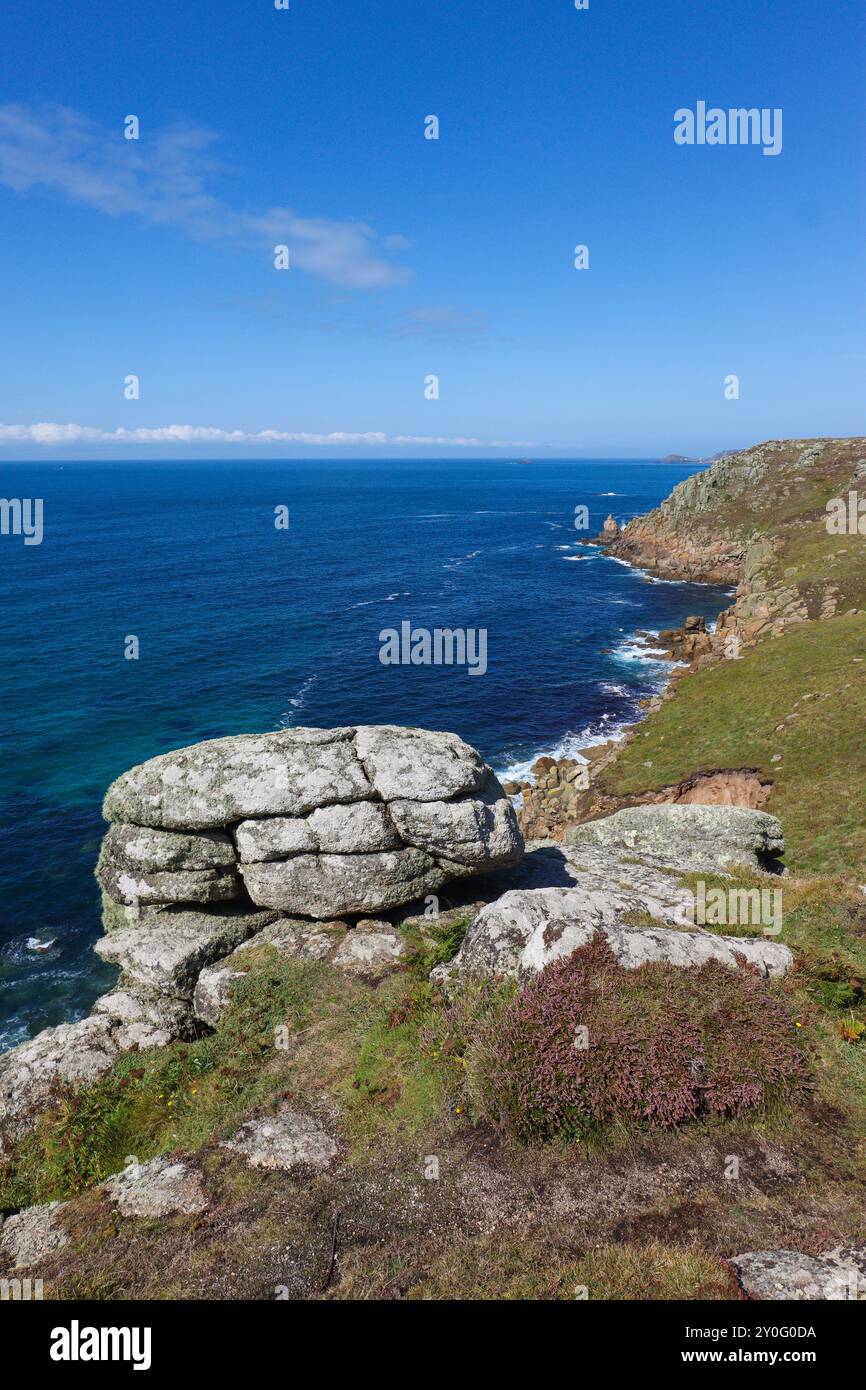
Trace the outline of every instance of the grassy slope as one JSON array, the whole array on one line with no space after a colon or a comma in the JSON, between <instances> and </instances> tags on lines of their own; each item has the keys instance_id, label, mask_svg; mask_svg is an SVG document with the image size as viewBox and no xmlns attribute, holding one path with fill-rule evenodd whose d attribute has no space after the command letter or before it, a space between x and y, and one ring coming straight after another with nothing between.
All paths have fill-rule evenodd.
<instances>
[{"instance_id":1,"label":"grassy slope","mask_svg":"<svg viewBox=\"0 0 866 1390\"><path fill-rule=\"evenodd\" d=\"M42 1266L47 1298L271 1298L283 1286L296 1298L572 1298L582 1285L592 1299L738 1297L724 1257L746 1248L823 1248L862 1235L862 1194L866 1173L866 1044L846 1041L842 1026L866 1018L866 902L836 880L787 887L783 936L798 952L796 972L771 988L795 1018L815 1075L815 1094L794 1111L688 1125L674 1134L623 1128L597 1143L524 1149L498 1134L476 1100L469 1035L426 979L432 961L451 950L461 922L449 923L439 949L417 948L408 967L373 989L320 966L281 959L269 947L251 953L251 969L215 1034L195 1043L120 1059L110 1076L45 1117L0 1178L0 1206L75 1197L65 1217L72 1243ZM315 1112L340 1136L345 1159L336 1172L317 1177L255 1172L217 1145L252 1111L267 1112L284 1101ZM193 1153L204 1173L211 1206L202 1217L119 1222L92 1186L135 1154L141 1160L158 1152ZM339 1271L326 1292L322 1287L336 1212L341 1213ZM730 1154L741 1157L741 1181L724 1179ZM274 1025L290 1029L289 1049L275 1047ZM431 1155L440 1165L436 1181L424 1180ZM498 1007L487 996L469 1010Z\"/></svg>"},{"instance_id":2,"label":"grassy slope","mask_svg":"<svg viewBox=\"0 0 866 1390\"><path fill-rule=\"evenodd\" d=\"M763 642L736 661L726 661L680 680L672 697L648 717L629 746L602 775L602 789L612 795L629 795L657 789L705 769L755 767L774 781L767 809L781 818L788 848L787 863L797 871L862 873L866 867L866 615L795 626L781 638Z\"/></svg>"}]
</instances>

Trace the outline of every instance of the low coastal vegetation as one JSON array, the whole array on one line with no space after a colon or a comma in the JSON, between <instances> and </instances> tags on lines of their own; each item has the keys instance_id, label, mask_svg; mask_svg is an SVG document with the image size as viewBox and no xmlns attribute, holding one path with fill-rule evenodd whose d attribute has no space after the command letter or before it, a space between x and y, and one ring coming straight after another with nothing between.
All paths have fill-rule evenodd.
<instances>
[{"instance_id":1,"label":"low coastal vegetation","mask_svg":"<svg viewBox=\"0 0 866 1390\"><path fill-rule=\"evenodd\" d=\"M735 972L713 960L689 971L662 961L629 970L619 963L602 935L529 979L506 1009L487 1018L479 1037L471 1041L472 1088L489 1117L526 1144L558 1139L580 1142L613 1126L673 1129L704 1116L737 1116L754 1110L769 1111L778 1103L802 1095L808 1074L793 1022L784 1005L770 997L757 974Z\"/></svg>"},{"instance_id":2,"label":"low coastal vegetation","mask_svg":"<svg viewBox=\"0 0 866 1390\"><path fill-rule=\"evenodd\" d=\"M763 641L734 661L720 661L677 682L671 697L649 715L629 744L601 775L601 790L614 797L635 797L681 781L694 774L724 768L755 768L773 787L764 809L778 816L784 825L788 866L796 872L827 873L862 870L866 859L866 817L863 802L866 766L866 615L860 614L793 626L781 639Z\"/></svg>"},{"instance_id":3,"label":"low coastal vegetation","mask_svg":"<svg viewBox=\"0 0 866 1390\"><path fill-rule=\"evenodd\" d=\"M625 972L597 945L552 967L527 984L479 982L449 1000L427 978L431 962L452 951L467 922L455 912L425 944L412 923L406 964L373 990L320 964L284 959L268 946L255 949L229 1009L212 1034L189 1044L123 1056L94 1088L62 1098L22 1143L0 1179L0 1204L7 1209L80 1195L54 1297L269 1297L288 1280L296 1297L572 1297L583 1287L595 1298L737 1297L737 1286L723 1258L748 1245L813 1247L852 1239L859 1229L866 1133L863 1048L848 1023L865 1019L866 911L827 879L791 888L782 934L797 956L791 976L770 984L711 965L692 972L657 965ZM288 1183L277 1174L252 1173L218 1146L251 1111L268 1114L288 1100L309 1108L312 1099L349 1144L341 1174ZM217 1201L208 1218L143 1220L119 1228L92 1188L112 1172L160 1153L198 1158ZM576 1089L582 1056L573 1043L581 1025L604 1037L587 1087ZM340 1279L322 1289L332 1224L341 1212ZM183 1229L184 1264L173 1249Z\"/></svg>"}]
</instances>

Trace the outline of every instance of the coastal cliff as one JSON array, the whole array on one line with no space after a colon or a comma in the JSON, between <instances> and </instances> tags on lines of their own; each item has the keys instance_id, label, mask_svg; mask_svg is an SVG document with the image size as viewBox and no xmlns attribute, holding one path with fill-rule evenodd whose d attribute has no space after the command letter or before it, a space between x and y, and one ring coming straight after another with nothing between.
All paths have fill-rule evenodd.
<instances>
[{"instance_id":1,"label":"coastal cliff","mask_svg":"<svg viewBox=\"0 0 866 1390\"><path fill-rule=\"evenodd\" d=\"M673 670L667 691L646 703L646 716L619 740L588 751L588 775L582 782L566 767L541 766L534 782L523 785L521 820L525 834L562 837L568 827L635 803L688 802L764 807L782 818L793 859L812 871L823 867L864 871L866 856L860 789L866 780L866 754L860 732L866 708L863 674L866 639L866 535L839 531L833 526L834 501L844 501L847 519L852 495L866 494L866 438L774 441L723 458L678 485L660 507L621 526L613 519L594 543L613 556L661 578L736 585L733 605L720 614L712 633L697 615L686 617L682 629L660 633L656 643L682 664Z\"/></svg>"},{"instance_id":2,"label":"coastal cliff","mask_svg":"<svg viewBox=\"0 0 866 1390\"><path fill-rule=\"evenodd\" d=\"M719 641L735 632L744 643L781 632L794 623L831 617L860 607L866 600L866 580L861 556L847 550L845 540L827 532L827 502L866 487L866 439L772 441L726 456L680 483L657 509L598 539L611 555L661 578L737 586L735 604L719 618Z\"/></svg>"},{"instance_id":3,"label":"coastal cliff","mask_svg":"<svg viewBox=\"0 0 866 1390\"><path fill-rule=\"evenodd\" d=\"M121 973L87 1018L47 1030L0 1058L0 1276L38 1275L51 1298L570 1298L576 1283L602 1298L866 1298L862 1191L866 1175L866 914L862 890L866 616L858 609L864 578L863 538L829 536L824 504L863 473L866 440L781 442L724 459L678 488L660 509L601 538L612 554L660 574L738 583L725 632L741 634L742 651L730 656L698 614L658 639L685 666L622 742L593 750L589 761L540 759L519 816L480 755L455 735L380 725L231 736L161 754L123 774L108 790L98 875L106 934L96 949ZM742 1155L742 1182L727 1181L730 1154Z\"/></svg>"}]
</instances>

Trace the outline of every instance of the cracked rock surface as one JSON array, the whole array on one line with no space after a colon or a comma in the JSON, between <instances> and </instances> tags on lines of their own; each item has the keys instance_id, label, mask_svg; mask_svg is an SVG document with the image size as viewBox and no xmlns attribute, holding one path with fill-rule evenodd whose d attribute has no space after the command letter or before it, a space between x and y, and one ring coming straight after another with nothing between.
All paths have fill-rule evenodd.
<instances>
[{"instance_id":1,"label":"cracked rock surface","mask_svg":"<svg viewBox=\"0 0 866 1390\"><path fill-rule=\"evenodd\" d=\"M177 1214L198 1214L207 1209L208 1201L203 1187L201 1174L197 1169L182 1161L171 1162L167 1156L160 1156L141 1164L134 1163L102 1184L102 1189L114 1203L121 1215L137 1217L159 1217Z\"/></svg>"},{"instance_id":2,"label":"cracked rock surface","mask_svg":"<svg viewBox=\"0 0 866 1390\"><path fill-rule=\"evenodd\" d=\"M855 1248L840 1248L814 1256L785 1249L746 1252L732 1258L731 1262L746 1293L757 1299L775 1300L816 1301L866 1300L866 1245Z\"/></svg>"},{"instance_id":3,"label":"cracked rock surface","mask_svg":"<svg viewBox=\"0 0 866 1390\"><path fill-rule=\"evenodd\" d=\"M521 859L523 844L512 804L478 754L454 734L391 726L328 729L298 729L212 740L156 757L120 776L105 795L104 814L112 823L104 839L97 876L107 899L122 908L244 901L290 914L325 919L343 914L385 911L437 891L450 879L507 867ZM120 946L108 946L106 959L119 959Z\"/></svg>"},{"instance_id":4,"label":"cracked rock surface","mask_svg":"<svg viewBox=\"0 0 866 1390\"><path fill-rule=\"evenodd\" d=\"M267 1169L289 1170L305 1167L323 1171L331 1165L338 1153L337 1144L314 1118L285 1107L274 1116L251 1120L240 1127L232 1139L223 1142L222 1147L241 1155L252 1166Z\"/></svg>"}]
</instances>

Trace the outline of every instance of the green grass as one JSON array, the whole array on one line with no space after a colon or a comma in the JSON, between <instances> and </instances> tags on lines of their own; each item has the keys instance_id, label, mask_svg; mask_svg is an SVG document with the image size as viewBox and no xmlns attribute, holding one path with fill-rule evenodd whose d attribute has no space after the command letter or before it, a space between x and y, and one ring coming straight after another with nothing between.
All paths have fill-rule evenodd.
<instances>
[{"instance_id":1,"label":"green grass","mask_svg":"<svg viewBox=\"0 0 866 1390\"><path fill-rule=\"evenodd\" d=\"M690 1300L697 1299L732 1300L739 1297L734 1275L718 1258L697 1248L681 1248L654 1241L640 1245L606 1245L576 1257L565 1249L558 1254L523 1236L501 1231L494 1236L471 1239L457 1238L408 1295L411 1299L482 1300Z\"/></svg>"},{"instance_id":2,"label":"green grass","mask_svg":"<svg viewBox=\"0 0 866 1390\"><path fill-rule=\"evenodd\" d=\"M781 819L786 841L786 863L798 871L818 873L859 872L866 868L866 815L863 808L866 783L866 614L797 626L778 639L766 640L737 661L723 661L678 683L672 698L650 714L614 763L602 773L601 790L613 796L631 796L677 783L698 772L753 767L774 783L766 809Z\"/></svg>"},{"instance_id":3,"label":"green grass","mask_svg":"<svg viewBox=\"0 0 866 1390\"><path fill-rule=\"evenodd\" d=\"M292 1031L304 1027L328 974L322 965L281 961L272 947L249 952L250 972L234 986L233 1006L213 1035L191 1044L176 1044L168 1049L122 1055L110 1073L91 1088L65 1098L42 1118L35 1131L18 1145L12 1164L0 1170L0 1207L15 1207L76 1195L123 1168L133 1154L139 1161L177 1149L194 1149L239 1122L248 1110L271 1099L284 1082L271 1064L280 1060L275 1029L285 1024Z\"/></svg>"},{"instance_id":4,"label":"green grass","mask_svg":"<svg viewBox=\"0 0 866 1390\"><path fill-rule=\"evenodd\" d=\"M444 1113L449 1092L454 1089L456 1061L436 1045L435 1037L439 1023L439 1009L433 1002L430 986L405 975L394 978L380 993L379 1005L365 1023L358 1039L355 1061L340 1090L352 1139L368 1140L385 1131L411 1136L423 1130Z\"/></svg>"}]
</instances>

